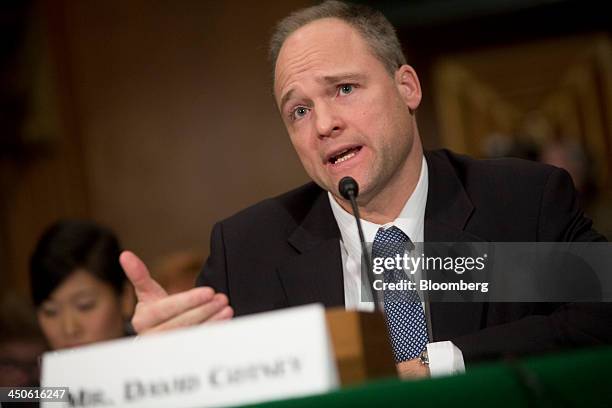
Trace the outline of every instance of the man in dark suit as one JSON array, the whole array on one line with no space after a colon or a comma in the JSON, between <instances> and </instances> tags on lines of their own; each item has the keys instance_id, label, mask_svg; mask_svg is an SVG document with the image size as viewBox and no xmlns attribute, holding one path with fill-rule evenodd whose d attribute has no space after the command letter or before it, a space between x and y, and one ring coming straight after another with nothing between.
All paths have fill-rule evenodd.
<instances>
[{"instance_id":1,"label":"man in dark suit","mask_svg":"<svg viewBox=\"0 0 612 408\"><path fill-rule=\"evenodd\" d=\"M313 302L359 308L360 302L355 299L355 247L350 222L351 206L337 191L339 179L350 174L359 184L358 206L370 243L394 227L407 241L602 241L578 207L570 179L565 172L555 168L517 160L479 161L445 151L423 153L415 115L422 96L417 74L406 62L392 27L382 15L372 10L336 2L328 2L297 12L280 22L270 44L274 70L274 93L279 110L301 162L314 183L256 205L216 225L212 233L211 254L198 281L199 288L170 297L150 277L143 263L130 252L123 253L121 261L136 290L139 300L133 323L137 332L150 332ZM438 361L446 360L444 372L460 372L464 361L510 353L517 354L550 350L575 344L593 344L609 340L609 311L596 305L500 304L465 303L460 305L436 303L431 305L431 338L422 339ZM400 368L419 376L429 373L413 355L405 359L396 357ZM406 330L413 334L424 328L423 317ZM402 324L403 317L393 321L387 312L390 324ZM419 307L410 312L423 314Z\"/></svg>"},{"instance_id":2,"label":"man in dark suit","mask_svg":"<svg viewBox=\"0 0 612 408\"><path fill-rule=\"evenodd\" d=\"M339 230L333 215L327 193L313 182L292 191L258 204L216 225L213 230L211 254L198 281L199 285L209 286L228 295L236 316L321 301L328 307L345 305L344 283ZM584 217L576 201L571 181L565 171L550 166L514 159L481 161L443 151L425 152L430 180L424 222L424 235L427 242L463 241L468 242L493 241L599 241L605 239L592 230L590 221ZM609 340L610 311L608 307L589 304L564 305L544 303L436 303L431 304L432 341L450 340L461 350L466 361L509 355L518 355L556 350L577 345L596 344Z\"/></svg>"}]
</instances>

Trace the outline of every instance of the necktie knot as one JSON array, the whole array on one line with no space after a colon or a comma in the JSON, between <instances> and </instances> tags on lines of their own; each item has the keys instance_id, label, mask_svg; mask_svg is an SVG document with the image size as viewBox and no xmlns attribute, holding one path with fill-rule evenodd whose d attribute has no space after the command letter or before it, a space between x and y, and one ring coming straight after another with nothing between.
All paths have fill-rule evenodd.
<instances>
[{"instance_id":1,"label":"necktie knot","mask_svg":"<svg viewBox=\"0 0 612 408\"><path fill-rule=\"evenodd\" d=\"M373 242L372 252L378 256L393 256L398 253L400 254L406 251L415 248L411 240L402 230L395 226L384 229L382 226L377 232Z\"/></svg>"}]
</instances>

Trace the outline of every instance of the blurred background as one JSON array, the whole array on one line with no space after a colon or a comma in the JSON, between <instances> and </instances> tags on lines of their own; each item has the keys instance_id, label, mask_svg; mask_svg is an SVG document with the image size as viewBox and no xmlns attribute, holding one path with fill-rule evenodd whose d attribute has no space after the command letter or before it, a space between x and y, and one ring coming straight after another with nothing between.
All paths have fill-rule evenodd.
<instances>
[{"instance_id":1,"label":"blurred background","mask_svg":"<svg viewBox=\"0 0 612 408\"><path fill-rule=\"evenodd\" d=\"M313 2L296 0L275 1L55 0L5 0L0 3L0 289L28 298L28 258L44 228L60 217L88 218L114 229L124 245L167 276L168 265L194 270L193 261L201 262L207 256L209 234L213 223L248 205L308 181L291 146L271 96L271 80L267 57L267 41L274 23L292 10ZM416 116L426 148L445 147L480 157L512 156L546 161L570 170L589 214L603 233L612 232L611 176L612 136L612 49L610 16L601 2L561 0L417 0L413 1L365 1L382 10L397 27L409 61L420 75L425 99Z\"/></svg>"}]
</instances>

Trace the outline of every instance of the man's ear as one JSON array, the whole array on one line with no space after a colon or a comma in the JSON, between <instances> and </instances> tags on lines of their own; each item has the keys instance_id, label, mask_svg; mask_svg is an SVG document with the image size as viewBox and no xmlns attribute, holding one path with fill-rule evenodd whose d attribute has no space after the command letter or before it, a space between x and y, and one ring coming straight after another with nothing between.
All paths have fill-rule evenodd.
<instances>
[{"instance_id":1,"label":"man's ear","mask_svg":"<svg viewBox=\"0 0 612 408\"><path fill-rule=\"evenodd\" d=\"M414 112L419 105L421 101L422 96L420 83L417 75L414 69L408 65L402 65L395 73L395 82L402 98L412 113Z\"/></svg>"}]
</instances>

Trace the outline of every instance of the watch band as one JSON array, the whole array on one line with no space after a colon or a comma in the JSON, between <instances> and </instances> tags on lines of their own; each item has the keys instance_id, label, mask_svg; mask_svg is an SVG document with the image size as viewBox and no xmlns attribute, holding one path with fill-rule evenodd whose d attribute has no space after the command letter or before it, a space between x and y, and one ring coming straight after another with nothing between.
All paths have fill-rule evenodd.
<instances>
[{"instance_id":1,"label":"watch band","mask_svg":"<svg viewBox=\"0 0 612 408\"><path fill-rule=\"evenodd\" d=\"M429 359L427 350L426 348L420 353L419 357L418 357L421 363L421 364L429 366Z\"/></svg>"}]
</instances>

